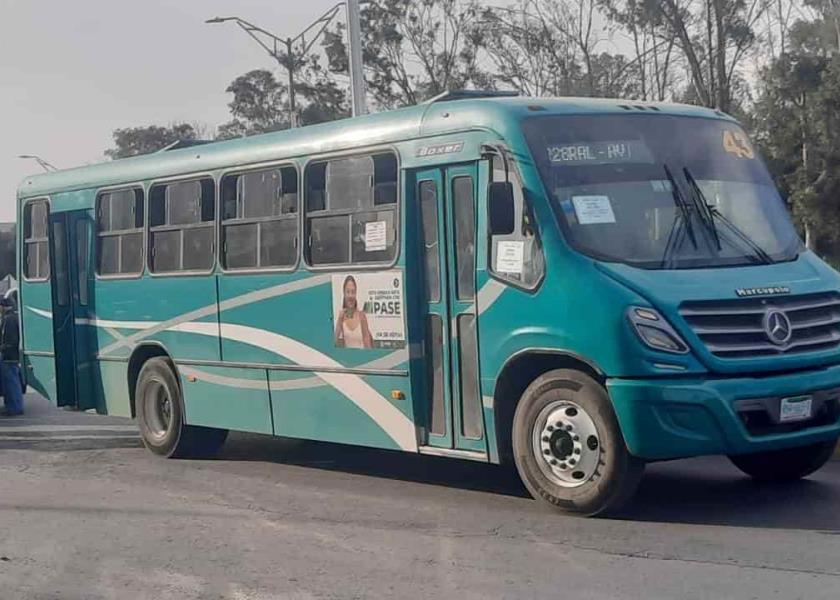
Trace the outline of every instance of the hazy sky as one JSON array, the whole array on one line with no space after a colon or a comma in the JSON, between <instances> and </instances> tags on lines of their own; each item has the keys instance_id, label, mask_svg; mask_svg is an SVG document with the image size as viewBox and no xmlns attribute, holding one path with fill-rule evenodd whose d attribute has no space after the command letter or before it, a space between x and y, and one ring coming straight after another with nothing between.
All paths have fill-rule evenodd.
<instances>
[{"instance_id":1,"label":"hazy sky","mask_svg":"<svg viewBox=\"0 0 840 600\"><path fill-rule=\"evenodd\" d=\"M15 188L26 175L41 171L36 162L17 158L19 154L37 154L60 168L104 161L103 151L110 146L114 128L194 120L214 128L228 119L226 85L238 75L253 68L276 68L276 64L250 38L233 24L209 25L203 22L213 16L236 15L283 36L294 35L329 8L336 0L11 0L0 0L0 221L15 220Z\"/></svg>"}]
</instances>

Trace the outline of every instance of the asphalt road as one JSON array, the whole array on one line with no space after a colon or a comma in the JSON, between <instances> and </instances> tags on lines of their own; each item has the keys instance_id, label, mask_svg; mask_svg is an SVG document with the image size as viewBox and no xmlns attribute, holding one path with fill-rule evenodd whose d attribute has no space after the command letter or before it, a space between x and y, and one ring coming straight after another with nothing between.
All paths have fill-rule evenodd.
<instances>
[{"instance_id":1,"label":"asphalt road","mask_svg":"<svg viewBox=\"0 0 840 600\"><path fill-rule=\"evenodd\" d=\"M141 447L131 421L50 409L41 399L29 397L26 417L0 420L0 599L193 598L499 598L833 598L840 598L840 462L834 462L807 481L781 488L752 484L723 459L702 459L650 465L636 501L617 519L588 519L553 515L528 497L513 473L503 468L459 461L249 435L232 435L219 459L210 461L177 461L157 459Z\"/></svg>"}]
</instances>

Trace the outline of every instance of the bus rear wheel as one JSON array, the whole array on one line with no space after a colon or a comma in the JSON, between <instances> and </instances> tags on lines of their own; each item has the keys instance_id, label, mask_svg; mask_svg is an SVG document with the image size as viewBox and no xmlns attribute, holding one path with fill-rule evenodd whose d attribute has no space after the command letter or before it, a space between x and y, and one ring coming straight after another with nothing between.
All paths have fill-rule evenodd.
<instances>
[{"instance_id":1,"label":"bus rear wheel","mask_svg":"<svg viewBox=\"0 0 840 600\"><path fill-rule=\"evenodd\" d=\"M769 482L787 482L801 479L817 471L828 462L832 456L837 445L837 439L833 441L786 449L739 455L733 455L729 456L730 461L740 470L754 479Z\"/></svg>"},{"instance_id":2,"label":"bus rear wheel","mask_svg":"<svg viewBox=\"0 0 840 600\"><path fill-rule=\"evenodd\" d=\"M512 428L514 457L521 479L533 497L543 501L559 511L591 516L619 509L636 491L644 470L644 461L629 455L608 395L603 386L586 374L573 370L559 369L542 374L526 390L517 407Z\"/></svg>"},{"instance_id":3,"label":"bus rear wheel","mask_svg":"<svg viewBox=\"0 0 840 600\"><path fill-rule=\"evenodd\" d=\"M183 413L183 403L179 384L170 361L161 357L150 358L143 366L136 384L134 400L137 419L142 440L147 449L158 455L170 458L197 457L211 456L218 452L227 438L227 430L186 425Z\"/></svg>"}]
</instances>

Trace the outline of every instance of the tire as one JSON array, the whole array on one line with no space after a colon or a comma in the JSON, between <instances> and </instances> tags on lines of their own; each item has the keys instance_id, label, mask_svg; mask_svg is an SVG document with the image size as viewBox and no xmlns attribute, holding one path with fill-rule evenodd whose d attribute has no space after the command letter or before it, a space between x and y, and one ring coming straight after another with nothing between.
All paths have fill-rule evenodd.
<instances>
[{"instance_id":1,"label":"tire","mask_svg":"<svg viewBox=\"0 0 840 600\"><path fill-rule=\"evenodd\" d=\"M837 440L788 449L729 456L730 461L740 470L754 479L767 482L789 482L799 480L817 471L828 462L832 456L837 445Z\"/></svg>"},{"instance_id":2,"label":"tire","mask_svg":"<svg viewBox=\"0 0 840 600\"><path fill-rule=\"evenodd\" d=\"M635 493L644 471L645 462L629 454L610 400L604 387L589 376L575 370L559 369L542 374L526 389L516 409L512 430L514 459L521 479L533 497L544 502L557 511L592 516L618 510Z\"/></svg>"},{"instance_id":3,"label":"tire","mask_svg":"<svg viewBox=\"0 0 840 600\"><path fill-rule=\"evenodd\" d=\"M224 443L228 434L227 430L185 425L181 390L171 362L165 358L155 357L148 360L143 366L138 377L134 395L135 411L142 440L147 449L158 455L169 458L204 457L215 455Z\"/></svg>"}]
</instances>

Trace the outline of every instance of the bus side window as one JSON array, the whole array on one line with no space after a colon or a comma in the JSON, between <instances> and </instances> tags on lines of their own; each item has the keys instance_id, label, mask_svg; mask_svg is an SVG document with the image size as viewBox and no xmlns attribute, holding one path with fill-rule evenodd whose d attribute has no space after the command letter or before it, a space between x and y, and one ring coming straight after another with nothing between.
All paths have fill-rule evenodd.
<instances>
[{"instance_id":1,"label":"bus side window","mask_svg":"<svg viewBox=\"0 0 840 600\"><path fill-rule=\"evenodd\" d=\"M120 275L133 276L139 275L143 270L144 195L142 189L134 188L123 190L100 193L96 200L96 270L99 275L112 276ZM87 234L86 227L83 234Z\"/></svg>"},{"instance_id":2,"label":"bus side window","mask_svg":"<svg viewBox=\"0 0 840 600\"><path fill-rule=\"evenodd\" d=\"M489 243L489 267L494 276L526 289L533 289L540 283L544 272L544 258L541 244L531 208L525 197L525 192L518 173L515 167L510 169L507 178L512 184L512 212L509 206L488 206L488 211L496 211L489 215L490 229L488 237ZM505 168L500 157L494 157L491 176L491 182L506 182Z\"/></svg>"},{"instance_id":3,"label":"bus side window","mask_svg":"<svg viewBox=\"0 0 840 600\"><path fill-rule=\"evenodd\" d=\"M222 222L222 246L221 259L223 267L230 270L245 269L291 268L297 264L298 212L298 175L295 167L281 167L229 175L222 178L221 188L223 217Z\"/></svg>"},{"instance_id":4,"label":"bus side window","mask_svg":"<svg viewBox=\"0 0 840 600\"><path fill-rule=\"evenodd\" d=\"M48 239L48 225L49 205L45 198L28 202L24 207L24 232L23 261L24 279L31 281L45 281L49 279L50 275L49 244Z\"/></svg>"},{"instance_id":5,"label":"bus side window","mask_svg":"<svg viewBox=\"0 0 840 600\"><path fill-rule=\"evenodd\" d=\"M169 273L183 271L209 271L214 266L215 198L215 184L211 178L152 185L149 196L149 240L150 270L154 273Z\"/></svg>"},{"instance_id":6,"label":"bus side window","mask_svg":"<svg viewBox=\"0 0 840 600\"><path fill-rule=\"evenodd\" d=\"M340 158L308 164L305 175L306 197L305 202L306 260L311 266L390 263L396 255L398 223L398 176L397 157L392 153L383 153Z\"/></svg>"}]
</instances>

